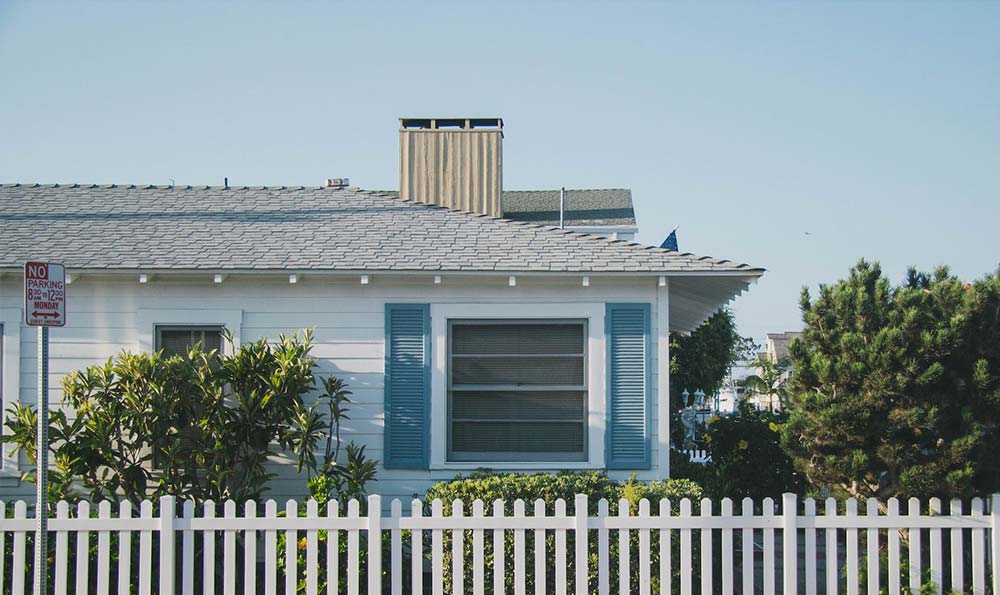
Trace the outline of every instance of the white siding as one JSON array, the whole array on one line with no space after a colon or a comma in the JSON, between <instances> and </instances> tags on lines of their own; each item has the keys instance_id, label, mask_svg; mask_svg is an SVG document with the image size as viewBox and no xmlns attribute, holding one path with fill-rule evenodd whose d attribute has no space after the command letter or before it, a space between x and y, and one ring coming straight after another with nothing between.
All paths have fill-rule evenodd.
<instances>
[{"instance_id":1,"label":"white siding","mask_svg":"<svg viewBox=\"0 0 1000 595\"><path fill-rule=\"evenodd\" d=\"M582 287L579 277L518 277L516 287L509 287L507 277L444 277L443 284L435 285L431 276L372 275L369 285L361 285L358 278L301 275L293 286L284 275L229 275L222 284L214 284L209 272L197 277L157 276L141 285L133 275L78 275L68 290L68 326L50 332L50 402L60 403L60 380L68 373L106 360L123 350L148 349L153 322L224 323L245 342L311 327L314 331L314 355L319 361L319 373L343 377L353 392L350 419L341 429L342 439L367 445L369 456L382 460L384 337L384 305L388 302L418 302L436 304L535 304L603 303L609 301L647 302L652 305L652 330L660 347L653 354L652 469L639 473L642 478L664 478L666 467L658 434L668 428L657 420L658 393L668 385L657 376L661 366L655 364L666 340L660 331L667 308L656 301L667 293L656 288L656 278L591 278L590 287ZM30 404L36 401L36 333L20 321L21 277L8 274L0 279L0 320L9 335L12 324L20 328L18 388L15 395L4 394L5 409L14 398ZM449 468L430 471L380 470L371 491L391 497L421 495L433 481L451 478L461 471ZM279 465L271 494L276 497L303 496L306 482L288 465ZM0 481L0 496L31 493L32 487L9 479ZM12 363L5 354L5 374ZM17 473L7 464L3 474ZM434 394L431 401L438 402L445 396Z\"/></svg>"}]
</instances>

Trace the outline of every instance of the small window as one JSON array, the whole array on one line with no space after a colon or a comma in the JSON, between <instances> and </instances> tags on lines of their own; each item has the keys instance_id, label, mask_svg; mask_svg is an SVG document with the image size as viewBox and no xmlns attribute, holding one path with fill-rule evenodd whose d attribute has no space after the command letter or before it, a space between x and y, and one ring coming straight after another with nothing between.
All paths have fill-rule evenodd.
<instances>
[{"instance_id":1,"label":"small window","mask_svg":"<svg viewBox=\"0 0 1000 595\"><path fill-rule=\"evenodd\" d=\"M156 326L156 339L155 350L162 350L165 357L176 355L186 355L189 348L200 342L205 352L216 350L221 353L223 346L222 332L223 334L223 326Z\"/></svg>"},{"instance_id":2,"label":"small window","mask_svg":"<svg viewBox=\"0 0 1000 595\"><path fill-rule=\"evenodd\" d=\"M586 405L587 399L586 326L583 321L452 321L449 326L449 413L448 460L453 461L524 461L557 462L586 460Z\"/></svg>"}]
</instances>

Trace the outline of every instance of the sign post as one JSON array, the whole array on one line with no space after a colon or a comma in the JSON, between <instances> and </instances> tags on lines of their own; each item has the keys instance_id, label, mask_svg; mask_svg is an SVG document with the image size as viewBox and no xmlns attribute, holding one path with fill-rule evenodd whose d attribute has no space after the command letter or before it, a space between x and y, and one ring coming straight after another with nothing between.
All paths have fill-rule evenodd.
<instances>
[{"instance_id":1,"label":"sign post","mask_svg":"<svg viewBox=\"0 0 1000 595\"><path fill-rule=\"evenodd\" d=\"M24 312L26 325L38 327L38 373L36 475L36 530L34 554L34 594L45 595L47 588L47 531L48 509L47 497L48 441L48 389L49 327L60 327L65 325L65 310L66 294L65 269L62 264L45 262L26 262L24 269Z\"/></svg>"}]
</instances>

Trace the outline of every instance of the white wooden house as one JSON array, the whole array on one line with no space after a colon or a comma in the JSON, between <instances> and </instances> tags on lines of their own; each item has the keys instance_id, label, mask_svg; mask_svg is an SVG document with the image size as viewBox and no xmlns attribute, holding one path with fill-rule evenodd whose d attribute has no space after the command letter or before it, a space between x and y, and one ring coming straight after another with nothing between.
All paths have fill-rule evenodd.
<instances>
[{"instance_id":1,"label":"white wooden house","mask_svg":"<svg viewBox=\"0 0 1000 595\"><path fill-rule=\"evenodd\" d=\"M0 319L3 404L36 401L36 334L23 323L20 268L28 258L62 261L68 270L68 326L51 331L51 402L59 403L59 377L125 351L178 350L195 340L217 341L222 328L238 343L312 327L321 373L343 377L354 394L351 417L342 430L343 438L367 445L369 454L381 461L375 491L387 496L421 495L432 482L480 467L507 470L607 469L616 474L658 479L669 476L668 363L668 330L689 332L750 285L764 271L747 265L483 214L473 206L465 211L346 187L185 187L9 184L0 186ZM4 452L0 495L27 494L32 488L16 480L25 463ZM274 497L303 495L306 482L290 466L275 462L282 471L271 487ZM454 133L478 134L472 127Z\"/></svg>"}]
</instances>

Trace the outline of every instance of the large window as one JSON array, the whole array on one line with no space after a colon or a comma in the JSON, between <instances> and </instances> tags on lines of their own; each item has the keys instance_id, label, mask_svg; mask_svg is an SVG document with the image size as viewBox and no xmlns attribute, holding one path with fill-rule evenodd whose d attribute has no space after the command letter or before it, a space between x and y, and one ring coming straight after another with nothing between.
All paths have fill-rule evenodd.
<instances>
[{"instance_id":1,"label":"large window","mask_svg":"<svg viewBox=\"0 0 1000 595\"><path fill-rule=\"evenodd\" d=\"M448 377L449 412L448 461L586 461L586 404L587 400L586 339L586 322L569 320L524 321L477 321L450 321Z\"/></svg>"},{"instance_id":2,"label":"large window","mask_svg":"<svg viewBox=\"0 0 1000 595\"><path fill-rule=\"evenodd\" d=\"M155 334L155 350L162 350L165 357L176 355L186 355L188 348L193 346L197 343L201 343L203 351L218 350L221 354L223 345L222 335L223 326L157 326Z\"/></svg>"}]
</instances>

